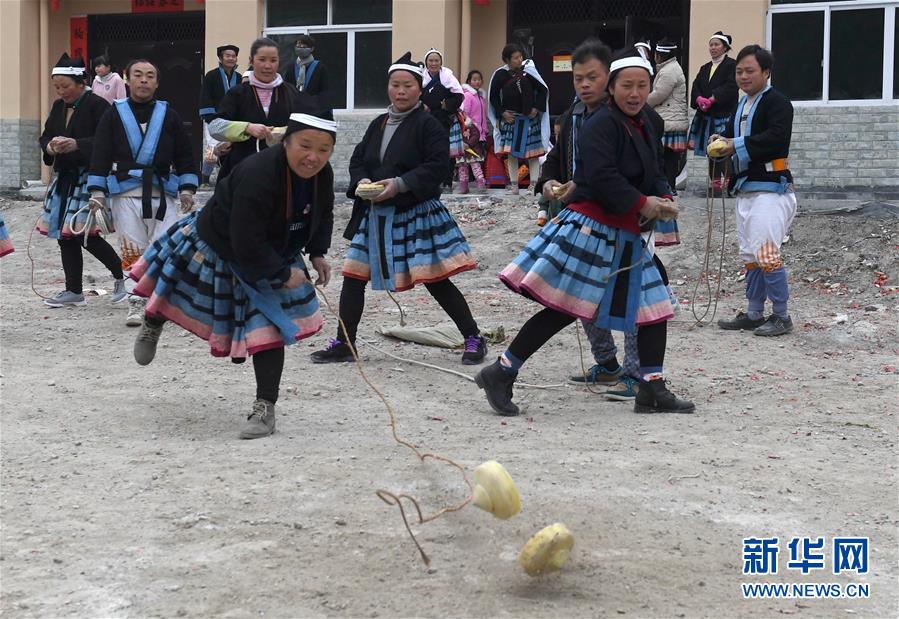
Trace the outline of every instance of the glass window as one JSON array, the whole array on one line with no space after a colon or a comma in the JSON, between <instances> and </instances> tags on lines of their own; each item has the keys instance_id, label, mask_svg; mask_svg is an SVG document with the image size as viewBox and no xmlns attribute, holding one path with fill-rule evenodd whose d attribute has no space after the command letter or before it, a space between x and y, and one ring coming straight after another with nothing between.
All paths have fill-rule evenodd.
<instances>
[{"instance_id":1,"label":"glass window","mask_svg":"<svg viewBox=\"0 0 899 619\"><path fill-rule=\"evenodd\" d=\"M893 99L899 99L899 40L895 40L894 45L893 81ZM894 38L899 36L899 8L895 12L894 32L895 32Z\"/></svg>"},{"instance_id":2,"label":"glass window","mask_svg":"<svg viewBox=\"0 0 899 619\"><path fill-rule=\"evenodd\" d=\"M776 13L772 15L772 52L775 58L775 65L772 74L772 83L789 98L796 101L809 100L822 100L823 90L824 19L824 11L792 13Z\"/></svg>"},{"instance_id":3,"label":"glass window","mask_svg":"<svg viewBox=\"0 0 899 619\"><path fill-rule=\"evenodd\" d=\"M392 0L332 0L332 7L333 13L332 20L334 24L392 23Z\"/></svg>"},{"instance_id":4,"label":"glass window","mask_svg":"<svg viewBox=\"0 0 899 619\"><path fill-rule=\"evenodd\" d=\"M883 94L884 28L884 9L876 9L831 11L830 39L829 100L866 99L881 99Z\"/></svg>"},{"instance_id":5,"label":"glass window","mask_svg":"<svg viewBox=\"0 0 899 619\"><path fill-rule=\"evenodd\" d=\"M386 74L391 62L392 31L376 31L374 32L357 32L355 35L354 108L382 108L387 106L389 102L386 90Z\"/></svg>"},{"instance_id":6,"label":"glass window","mask_svg":"<svg viewBox=\"0 0 899 619\"><path fill-rule=\"evenodd\" d=\"M266 23L268 27L323 25L327 24L328 0L266 0Z\"/></svg>"}]
</instances>

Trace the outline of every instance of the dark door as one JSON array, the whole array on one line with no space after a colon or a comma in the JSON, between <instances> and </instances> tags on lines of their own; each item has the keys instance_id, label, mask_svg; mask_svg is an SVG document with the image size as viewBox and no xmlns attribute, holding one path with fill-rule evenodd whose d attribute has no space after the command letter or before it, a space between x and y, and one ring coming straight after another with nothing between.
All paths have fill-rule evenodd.
<instances>
[{"instance_id":1,"label":"dark door","mask_svg":"<svg viewBox=\"0 0 899 619\"><path fill-rule=\"evenodd\" d=\"M92 57L102 54L108 55L115 71L121 72L132 59L146 58L159 67L160 77L157 99L168 101L180 116L191 139L195 160L200 162L203 136L202 124L198 116L198 102L204 71L204 54L205 24L203 12L186 12L156 15L89 15L88 38L88 50Z\"/></svg>"}]
</instances>

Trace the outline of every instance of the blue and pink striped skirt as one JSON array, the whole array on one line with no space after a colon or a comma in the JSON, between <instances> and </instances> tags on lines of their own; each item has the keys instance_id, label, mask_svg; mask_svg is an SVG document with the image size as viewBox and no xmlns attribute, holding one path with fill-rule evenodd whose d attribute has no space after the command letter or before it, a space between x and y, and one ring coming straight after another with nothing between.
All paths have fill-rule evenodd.
<instances>
[{"instance_id":1,"label":"blue and pink striped skirt","mask_svg":"<svg viewBox=\"0 0 899 619\"><path fill-rule=\"evenodd\" d=\"M2 214L0 214L0 257L13 252L14 250L12 243L9 237L8 232L3 219Z\"/></svg>"}]
</instances>

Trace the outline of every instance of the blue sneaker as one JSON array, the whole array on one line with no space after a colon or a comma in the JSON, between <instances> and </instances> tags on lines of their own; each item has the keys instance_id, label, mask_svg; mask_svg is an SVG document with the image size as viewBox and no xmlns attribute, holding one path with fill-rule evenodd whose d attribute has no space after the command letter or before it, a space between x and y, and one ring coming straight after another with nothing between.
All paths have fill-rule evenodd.
<instances>
[{"instance_id":1,"label":"blue sneaker","mask_svg":"<svg viewBox=\"0 0 899 619\"><path fill-rule=\"evenodd\" d=\"M586 376L582 373L574 375L569 378L569 383L577 385L587 385L591 386L602 385L612 385L618 382L621 372L621 367L613 371L611 371L600 365L596 364L591 367L587 372Z\"/></svg>"},{"instance_id":2,"label":"blue sneaker","mask_svg":"<svg viewBox=\"0 0 899 619\"><path fill-rule=\"evenodd\" d=\"M606 391L604 395L608 399L616 401L631 401L635 400L639 389L639 385L640 381L629 376L622 375L619 380Z\"/></svg>"}]
</instances>

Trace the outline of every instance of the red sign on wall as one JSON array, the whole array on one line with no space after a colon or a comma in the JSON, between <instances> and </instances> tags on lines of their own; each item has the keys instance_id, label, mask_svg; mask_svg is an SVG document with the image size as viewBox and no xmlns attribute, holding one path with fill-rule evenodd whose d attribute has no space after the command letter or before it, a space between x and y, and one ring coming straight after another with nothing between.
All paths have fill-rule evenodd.
<instances>
[{"instance_id":1,"label":"red sign on wall","mask_svg":"<svg viewBox=\"0 0 899 619\"><path fill-rule=\"evenodd\" d=\"M88 63L87 46L88 24L87 16L70 17L70 56L74 58L79 56L84 59L86 66Z\"/></svg>"},{"instance_id":2,"label":"red sign on wall","mask_svg":"<svg viewBox=\"0 0 899 619\"><path fill-rule=\"evenodd\" d=\"M132 13L176 12L184 10L184 0L131 0L132 6Z\"/></svg>"}]
</instances>

